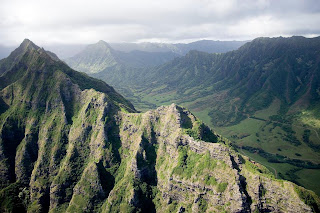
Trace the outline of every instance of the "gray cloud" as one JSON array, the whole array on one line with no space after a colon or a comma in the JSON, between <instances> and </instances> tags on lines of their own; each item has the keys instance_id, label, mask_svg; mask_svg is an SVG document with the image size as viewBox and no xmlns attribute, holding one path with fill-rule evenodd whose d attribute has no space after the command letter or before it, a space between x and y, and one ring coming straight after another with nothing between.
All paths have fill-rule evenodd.
<instances>
[{"instance_id":1,"label":"gray cloud","mask_svg":"<svg viewBox=\"0 0 320 213\"><path fill-rule=\"evenodd\" d=\"M101 39L111 42L132 42L147 41L170 42L192 41L200 39L239 40L251 39L262 36L288 36L295 35L314 36L319 35L320 17L320 4L318 0L213 0L164 0L160 1L146 0L119 0L115 1L91 0L57 0L53 1L45 0L2 0L0 11L0 44L7 45L15 45L21 42L26 37L41 45L59 43L93 43Z\"/></svg>"}]
</instances>

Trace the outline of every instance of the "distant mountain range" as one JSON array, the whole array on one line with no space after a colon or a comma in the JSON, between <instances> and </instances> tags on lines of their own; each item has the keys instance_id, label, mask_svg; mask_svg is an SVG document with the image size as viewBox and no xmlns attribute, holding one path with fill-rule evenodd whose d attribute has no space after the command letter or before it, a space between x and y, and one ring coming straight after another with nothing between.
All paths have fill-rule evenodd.
<instances>
[{"instance_id":1,"label":"distant mountain range","mask_svg":"<svg viewBox=\"0 0 320 213\"><path fill-rule=\"evenodd\" d=\"M27 39L6 58L0 61L0 212L7 212L192 212L226 211L231 212L285 212L293 210L299 212L318 212L320 205L319 196L291 182L277 179L263 166L238 153L231 145L229 141L214 132L185 108L173 104L143 113L137 113L133 105L119 94L110 86L103 82L71 69L53 53L42 49Z\"/></svg>"},{"instance_id":2,"label":"distant mountain range","mask_svg":"<svg viewBox=\"0 0 320 213\"><path fill-rule=\"evenodd\" d=\"M129 52L137 50L148 52L171 52L175 53L179 55L183 55L187 54L190 50L196 50L205 52L210 53L223 53L237 49L244 44L249 41L221 41L205 40L201 40L189 43L152 43L148 42L142 43L110 43L110 46L116 50L125 52Z\"/></svg>"},{"instance_id":3,"label":"distant mountain range","mask_svg":"<svg viewBox=\"0 0 320 213\"><path fill-rule=\"evenodd\" d=\"M136 43L108 43L113 50L119 51L128 53L133 51L137 51L138 53L145 52L169 52L178 55L184 55L191 50L195 50L202 51L210 53L221 53L237 49L248 41L224 41L202 40L198 41L184 44L185 43L154 43L150 42ZM56 53L61 59L65 59L70 58L76 55L85 49L89 45L85 44L53 44L49 45L45 45L44 47L49 50ZM16 47L10 46L8 47L0 45L0 59L7 57Z\"/></svg>"},{"instance_id":4,"label":"distant mountain range","mask_svg":"<svg viewBox=\"0 0 320 213\"><path fill-rule=\"evenodd\" d=\"M84 50L72 57L65 60L68 65L74 69L88 73L88 74L100 72L109 68L120 67L128 67L137 68L146 67L150 67L162 64L168 62L178 55L171 52L145 52L137 50L129 52L128 53L114 50L110 45L103 41L99 41L98 43L87 46Z\"/></svg>"},{"instance_id":5,"label":"distant mountain range","mask_svg":"<svg viewBox=\"0 0 320 213\"><path fill-rule=\"evenodd\" d=\"M206 41L200 41L187 44L178 44L144 43L127 43L109 44L103 41L99 41L98 43L87 46L84 50L72 57L65 59L66 63L72 68L89 74L98 73L103 71L108 72L113 72L116 70L130 70L138 68L137 71L142 68L148 68L164 64L179 56L184 55L190 50L193 49L201 50L211 52L227 52L225 51L236 49L246 42L240 42L232 41L234 42Z\"/></svg>"},{"instance_id":6,"label":"distant mountain range","mask_svg":"<svg viewBox=\"0 0 320 213\"><path fill-rule=\"evenodd\" d=\"M132 89L142 91L140 95L157 97L164 96L162 103L175 101L181 104L188 103L189 109L195 109L199 106L211 109L209 114L214 124L219 125L237 122L258 110L265 108L276 98L280 99L284 112L292 111L307 107L319 100L320 78L319 80L320 38L309 39L301 37L283 38L259 38L247 43L237 50L222 54L212 54L196 51L190 51L186 56L177 58L163 65L146 69L125 69L114 71L99 69L94 75L123 91ZM135 102L135 97L127 92L126 96ZM151 101L149 108L157 101ZM119 76L116 80L113 76Z\"/></svg>"}]
</instances>

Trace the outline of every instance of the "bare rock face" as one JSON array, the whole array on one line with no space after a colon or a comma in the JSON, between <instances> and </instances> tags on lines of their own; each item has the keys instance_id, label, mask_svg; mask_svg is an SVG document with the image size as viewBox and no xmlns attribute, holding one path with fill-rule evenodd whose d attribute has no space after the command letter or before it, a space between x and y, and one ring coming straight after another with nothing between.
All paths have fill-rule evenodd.
<instances>
[{"instance_id":1,"label":"bare rock face","mask_svg":"<svg viewBox=\"0 0 320 213\"><path fill-rule=\"evenodd\" d=\"M136 113L132 105L110 87L98 81L73 71L62 62L52 59L41 49L34 48L30 50L23 45L26 50L11 66L4 66L0 79L16 79L9 81L0 81L0 202L0 212L185 212L310 212L318 210L318 196L290 182L276 179L267 169L236 152L223 137L217 135L188 111L174 104L143 113Z\"/></svg>"}]
</instances>

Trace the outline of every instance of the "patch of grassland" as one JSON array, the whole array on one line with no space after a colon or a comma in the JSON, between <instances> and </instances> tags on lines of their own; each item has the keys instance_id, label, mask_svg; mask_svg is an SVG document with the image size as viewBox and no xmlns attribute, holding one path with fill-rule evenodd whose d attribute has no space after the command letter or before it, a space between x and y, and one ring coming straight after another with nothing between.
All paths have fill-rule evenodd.
<instances>
[{"instance_id":1,"label":"patch of grassland","mask_svg":"<svg viewBox=\"0 0 320 213\"><path fill-rule=\"evenodd\" d=\"M211 111L207 108L206 109L199 111L193 111L194 115L203 121L206 125L210 126L211 122L211 119L209 115L207 114Z\"/></svg>"},{"instance_id":2,"label":"patch of grassland","mask_svg":"<svg viewBox=\"0 0 320 213\"><path fill-rule=\"evenodd\" d=\"M209 153L203 154L199 154L192 151L187 148L189 147L184 147L180 146L179 149L179 153L178 162L177 166L173 169L173 174L175 174L187 179L189 179L193 176L197 176L206 174L209 171L213 171L214 169L217 165L217 161L211 159ZM207 182L215 184L215 181L211 178L206 176Z\"/></svg>"},{"instance_id":3,"label":"patch of grassland","mask_svg":"<svg viewBox=\"0 0 320 213\"><path fill-rule=\"evenodd\" d=\"M320 120L318 116L317 117L317 112L314 111L316 110L306 110L302 111L299 117L299 120L304 124L312 127L318 129L320 129Z\"/></svg>"},{"instance_id":4,"label":"patch of grassland","mask_svg":"<svg viewBox=\"0 0 320 213\"><path fill-rule=\"evenodd\" d=\"M320 183L319 179L320 175L320 170L312 169L302 169L304 170L297 171L296 174L299 178L297 181L302 185L309 189L311 189L316 193L319 195L320 195Z\"/></svg>"}]
</instances>

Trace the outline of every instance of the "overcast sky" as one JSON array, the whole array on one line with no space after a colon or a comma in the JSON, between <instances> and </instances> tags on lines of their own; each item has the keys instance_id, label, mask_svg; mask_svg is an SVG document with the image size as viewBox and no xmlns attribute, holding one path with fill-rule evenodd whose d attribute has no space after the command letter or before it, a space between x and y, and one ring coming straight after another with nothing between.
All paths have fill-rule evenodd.
<instances>
[{"instance_id":1,"label":"overcast sky","mask_svg":"<svg viewBox=\"0 0 320 213\"><path fill-rule=\"evenodd\" d=\"M312 37L320 35L320 0L314 0L181 0L49 0L0 0L0 45L18 45L24 38L28 38L40 45L62 43L73 44L86 43L94 43L101 39L110 42L141 42L145 41L162 42L189 42L202 39L223 40L247 40L263 36L267 37L300 35Z\"/></svg>"}]
</instances>

